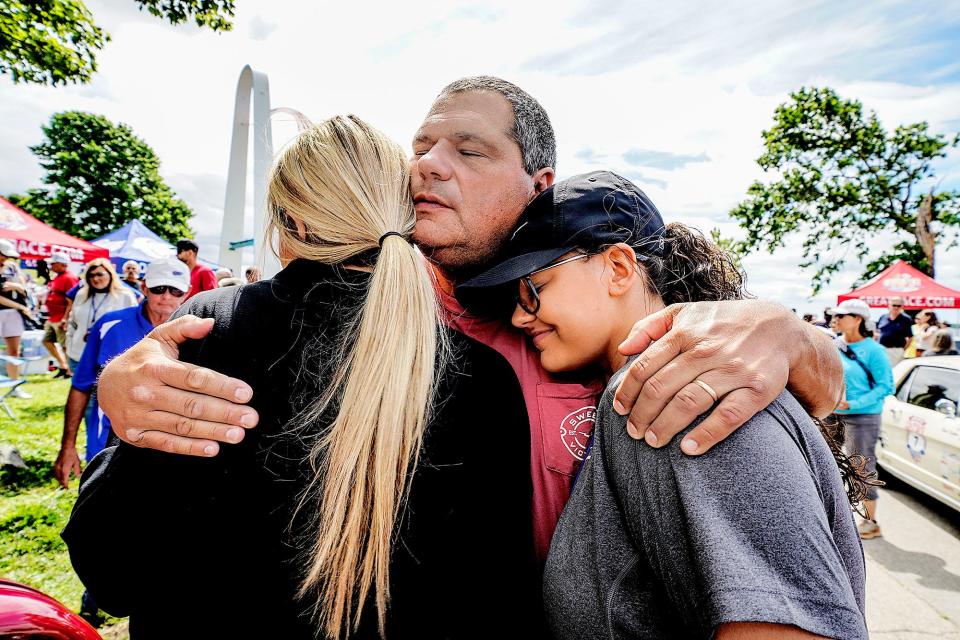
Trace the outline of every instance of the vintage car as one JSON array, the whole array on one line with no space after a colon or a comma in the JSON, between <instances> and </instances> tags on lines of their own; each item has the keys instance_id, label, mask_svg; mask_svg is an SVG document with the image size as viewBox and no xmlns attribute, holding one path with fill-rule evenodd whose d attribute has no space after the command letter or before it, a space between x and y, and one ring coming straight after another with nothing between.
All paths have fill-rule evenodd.
<instances>
[{"instance_id":1,"label":"vintage car","mask_svg":"<svg viewBox=\"0 0 960 640\"><path fill-rule=\"evenodd\" d=\"M908 359L898 364L894 370L896 394L886 399L883 410L880 440L876 450L878 463L883 470L955 509L960 511L960 419L957 414L960 401L960 356L938 356Z\"/></svg>"}]
</instances>

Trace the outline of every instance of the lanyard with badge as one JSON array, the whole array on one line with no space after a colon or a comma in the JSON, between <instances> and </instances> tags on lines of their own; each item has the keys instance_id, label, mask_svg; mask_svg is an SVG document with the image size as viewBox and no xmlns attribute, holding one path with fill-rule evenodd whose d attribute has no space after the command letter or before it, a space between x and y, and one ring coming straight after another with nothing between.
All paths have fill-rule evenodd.
<instances>
[{"instance_id":1,"label":"lanyard with badge","mask_svg":"<svg viewBox=\"0 0 960 640\"><path fill-rule=\"evenodd\" d=\"M91 299L91 307L90 320L83 338L85 343L89 336L90 331L97 319L97 313L104 304L109 296L109 294L105 293L101 294L93 293ZM99 305L96 300L98 295L102 297Z\"/></svg>"}]
</instances>

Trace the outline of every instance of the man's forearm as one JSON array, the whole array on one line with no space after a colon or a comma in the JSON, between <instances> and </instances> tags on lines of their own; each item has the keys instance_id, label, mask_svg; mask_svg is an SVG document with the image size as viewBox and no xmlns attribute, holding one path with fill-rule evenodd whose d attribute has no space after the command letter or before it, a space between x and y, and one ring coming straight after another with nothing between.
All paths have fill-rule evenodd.
<instances>
[{"instance_id":1,"label":"man's forearm","mask_svg":"<svg viewBox=\"0 0 960 640\"><path fill-rule=\"evenodd\" d=\"M67 400L65 409L64 426L61 443L61 446L75 447L80 424L90 398L91 393L78 390L78 389L71 387Z\"/></svg>"},{"instance_id":2,"label":"man's forearm","mask_svg":"<svg viewBox=\"0 0 960 640\"><path fill-rule=\"evenodd\" d=\"M820 418L826 417L836 408L843 396L844 390L843 370L837 349L830 338L816 327L797 319L799 331L798 348L791 352L788 388L811 415Z\"/></svg>"}]
</instances>

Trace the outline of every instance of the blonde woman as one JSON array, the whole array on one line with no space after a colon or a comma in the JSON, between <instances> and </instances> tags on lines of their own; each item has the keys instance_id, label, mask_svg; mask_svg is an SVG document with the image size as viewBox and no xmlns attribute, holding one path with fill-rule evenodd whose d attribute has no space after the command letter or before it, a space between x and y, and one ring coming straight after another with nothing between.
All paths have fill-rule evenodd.
<instances>
[{"instance_id":1,"label":"blonde woman","mask_svg":"<svg viewBox=\"0 0 960 640\"><path fill-rule=\"evenodd\" d=\"M115 615L130 615L131 637L407 638L494 637L505 623L525 637L536 637L541 619L538 572L532 546L529 430L523 398L509 364L491 349L461 336L453 337L460 364L443 367L448 337L439 320L431 271L410 240L416 218L408 190L408 161L400 147L356 117L335 117L301 134L278 158L269 182L268 203L284 269L272 279L201 293L181 311L214 319L210 336L181 350L181 358L245 380L253 387L259 426L212 458L182 457L121 444L96 458L87 469L76 509L64 533L75 569L102 609ZM473 374L498 382L480 390L469 382ZM192 424L179 421L178 431L187 434Z\"/></svg>"},{"instance_id":2,"label":"blonde woman","mask_svg":"<svg viewBox=\"0 0 960 640\"><path fill-rule=\"evenodd\" d=\"M135 294L118 278L110 261L105 258L97 258L87 263L83 278L84 285L77 292L67 317L67 330L66 349L71 371L75 369L82 355L87 339L87 332L99 318L108 312L134 306L138 302Z\"/></svg>"}]
</instances>

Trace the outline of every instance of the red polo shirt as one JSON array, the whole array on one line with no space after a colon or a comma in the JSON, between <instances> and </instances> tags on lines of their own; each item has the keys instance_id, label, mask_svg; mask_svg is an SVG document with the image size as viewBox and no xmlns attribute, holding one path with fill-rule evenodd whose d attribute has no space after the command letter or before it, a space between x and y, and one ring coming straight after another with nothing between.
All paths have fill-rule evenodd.
<instances>
[{"instance_id":1,"label":"red polo shirt","mask_svg":"<svg viewBox=\"0 0 960 640\"><path fill-rule=\"evenodd\" d=\"M65 271L57 276L48 284L48 294L45 302L48 313L48 320L53 323L57 323L62 321L66 308L68 299L66 293L79 283L78 277L70 271Z\"/></svg>"},{"instance_id":2,"label":"red polo shirt","mask_svg":"<svg viewBox=\"0 0 960 640\"><path fill-rule=\"evenodd\" d=\"M533 485L533 526L535 547L540 561L545 561L553 533L570 493L572 481L583 459L588 440L593 428L597 402L605 387L601 380L585 380L580 382L560 381L542 368L538 352L523 333L504 321L471 316L452 295L452 285L441 272L435 269L438 277L438 291L444 307L449 314L448 323L452 328L492 348L506 358L518 377L524 396L530 422L531 474Z\"/></svg>"}]
</instances>

